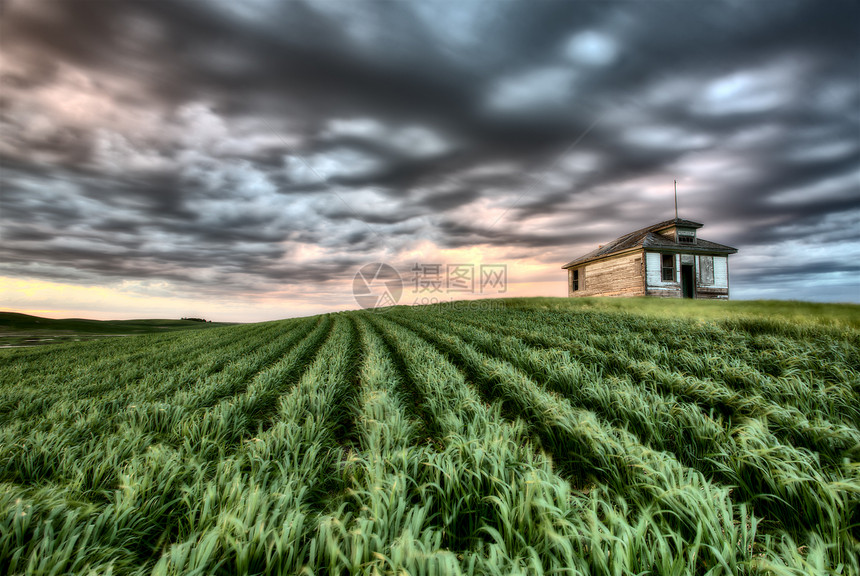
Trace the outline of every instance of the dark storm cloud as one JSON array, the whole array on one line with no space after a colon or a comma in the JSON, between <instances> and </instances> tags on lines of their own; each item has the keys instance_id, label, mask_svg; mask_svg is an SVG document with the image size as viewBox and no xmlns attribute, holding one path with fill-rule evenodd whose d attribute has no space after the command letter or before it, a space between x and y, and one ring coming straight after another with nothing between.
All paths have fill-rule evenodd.
<instances>
[{"instance_id":1,"label":"dark storm cloud","mask_svg":"<svg viewBox=\"0 0 860 576\"><path fill-rule=\"evenodd\" d=\"M481 196L479 190L461 188L449 191L437 193L428 196L420 201L420 205L425 208L437 213L455 209L469 204Z\"/></svg>"},{"instance_id":2,"label":"dark storm cloud","mask_svg":"<svg viewBox=\"0 0 860 576\"><path fill-rule=\"evenodd\" d=\"M741 247L773 248L788 241L818 247L850 241L849 252L860 251L857 235L822 236L826 221L857 221L860 183L860 5L856 2L552 2L192 2L179 0L111 2L11 0L0 19L0 41L7 57L0 71L0 141L3 260L6 274L60 277L69 269L87 277L165 278L188 283L265 290L268 283L322 283L339 278L381 249L390 260L424 240L448 249L480 244L559 255L559 265L592 245L670 215L672 179L681 182L682 214L733 233L717 240ZM615 234L585 227L592 222L612 223ZM807 276L835 271L807 266Z\"/></svg>"},{"instance_id":3,"label":"dark storm cloud","mask_svg":"<svg viewBox=\"0 0 860 576\"><path fill-rule=\"evenodd\" d=\"M784 265L769 267L755 271L750 270L743 273L748 279L762 279L766 281L783 281L798 278L808 274L817 274L840 273L853 276L860 273L860 264L833 259L835 260L826 260L817 262L811 265Z\"/></svg>"}]
</instances>

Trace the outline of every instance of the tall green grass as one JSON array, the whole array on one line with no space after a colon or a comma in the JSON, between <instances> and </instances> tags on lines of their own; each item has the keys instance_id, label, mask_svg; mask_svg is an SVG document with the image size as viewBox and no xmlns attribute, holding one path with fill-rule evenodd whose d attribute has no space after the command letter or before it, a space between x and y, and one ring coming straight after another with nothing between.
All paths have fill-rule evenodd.
<instances>
[{"instance_id":1,"label":"tall green grass","mask_svg":"<svg viewBox=\"0 0 860 576\"><path fill-rule=\"evenodd\" d=\"M674 303L653 300L521 299L485 311L447 306L392 309L382 314L359 311L278 322L0 351L0 568L8 574L655 574L860 575L860 337L857 307L744 302Z\"/></svg>"}]
</instances>

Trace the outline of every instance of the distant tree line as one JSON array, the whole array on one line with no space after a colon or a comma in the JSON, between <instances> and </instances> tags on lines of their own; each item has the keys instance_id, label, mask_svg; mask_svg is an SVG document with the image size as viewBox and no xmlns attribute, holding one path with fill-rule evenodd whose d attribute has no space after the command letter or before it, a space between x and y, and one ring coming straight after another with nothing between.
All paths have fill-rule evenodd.
<instances>
[{"instance_id":1,"label":"distant tree line","mask_svg":"<svg viewBox=\"0 0 860 576\"><path fill-rule=\"evenodd\" d=\"M180 320L199 322L212 322L206 320L202 318L190 317L184 317Z\"/></svg>"}]
</instances>

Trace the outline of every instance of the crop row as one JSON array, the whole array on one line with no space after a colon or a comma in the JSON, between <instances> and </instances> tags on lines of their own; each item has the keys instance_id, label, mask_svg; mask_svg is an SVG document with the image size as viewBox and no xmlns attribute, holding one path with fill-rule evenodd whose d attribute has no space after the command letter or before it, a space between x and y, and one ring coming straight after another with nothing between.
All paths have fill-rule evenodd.
<instances>
[{"instance_id":1,"label":"crop row","mask_svg":"<svg viewBox=\"0 0 860 576\"><path fill-rule=\"evenodd\" d=\"M737 488L734 497L748 503L765 501L760 507L786 525L813 529L836 541L844 541L857 495L850 487L857 483L857 468L843 465L826 474L821 468L818 455L780 442L756 419L746 419L732 429L727 429L723 421L699 410L697 406L672 395L666 396L633 384L630 379L602 378L589 367L575 360L565 350L532 348L517 338L499 336L497 331L482 330L461 322L446 322L441 318L434 318L433 328L418 327L425 333L433 337L453 355L462 356L474 345L498 359L492 360L496 371L475 368L475 380L494 383L493 375L503 371L519 371L522 377L531 374L576 406L590 410L612 424L626 427L654 448L671 452L686 464L698 469L708 477Z\"/></svg>"},{"instance_id":2,"label":"crop row","mask_svg":"<svg viewBox=\"0 0 860 576\"><path fill-rule=\"evenodd\" d=\"M321 574L540 574L749 574L860 573L859 363L854 333L739 321L701 324L610 313L572 312L519 302L490 314L448 309L395 309L383 314L353 312L271 323L61 345L56 348L3 352L0 377L0 563L8 573L225 574L263 572Z\"/></svg>"}]
</instances>

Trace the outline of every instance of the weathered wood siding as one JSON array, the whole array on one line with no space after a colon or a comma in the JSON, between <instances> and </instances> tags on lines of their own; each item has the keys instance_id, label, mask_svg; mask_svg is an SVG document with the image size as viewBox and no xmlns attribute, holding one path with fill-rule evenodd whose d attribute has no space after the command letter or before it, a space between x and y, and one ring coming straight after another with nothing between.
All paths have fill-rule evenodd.
<instances>
[{"instance_id":1,"label":"weathered wood siding","mask_svg":"<svg viewBox=\"0 0 860 576\"><path fill-rule=\"evenodd\" d=\"M726 256L699 256L697 259L697 264L699 268L698 280L696 290L696 297L700 299L728 299L729 294L728 287L728 260ZM703 274L709 265L712 269L710 274ZM707 277L708 282L703 282L703 277Z\"/></svg>"},{"instance_id":2,"label":"weathered wood siding","mask_svg":"<svg viewBox=\"0 0 860 576\"><path fill-rule=\"evenodd\" d=\"M654 252L645 252L646 262L646 275L648 288L672 289L680 289L679 281L677 281L680 264L680 255L674 255L675 271L675 281L662 282L662 254Z\"/></svg>"},{"instance_id":3,"label":"weathered wood siding","mask_svg":"<svg viewBox=\"0 0 860 576\"><path fill-rule=\"evenodd\" d=\"M677 227L673 226L666 229L661 230L657 233L662 236L675 242L676 228Z\"/></svg>"},{"instance_id":4,"label":"weathered wood siding","mask_svg":"<svg viewBox=\"0 0 860 576\"><path fill-rule=\"evenodd\" d=\"M580 277L584 276L584 287L580 279L580 290L574 292L570 290L570 280L569 284L569 295L573 297L600 296L635 296L644 294L642 252L623 255L591 263L579 268L585 271L580 273Z\"/></svg>"},{"instance_id":5,"label":"weathered wood siding","mask_svg":"<svg viewBox=\"0 0 860 576\"><path fill-rule=\"evenodd\" d=\"M681 286L679 273L681 262L680 254L673 255L675 280L671 281L662 281L662 253L649 252L645 254L646 258L646 276L647 280L646 295L668 298L677 298L681 297Z\"/></svg>"},{"instance_id":6,"label":"weathered wood siding","mask_svg":"<svg viewBox=\"0 0 860 576\"><path fill-rule=\"evenodd\" d=\"M717 256L701 255L697 257L697 286L728 289L728 268L727 257L723 256Z\"/></svg>"},{"instance_id":7,"label":"weathered wood siding","mask_svg":"<svg viewBox=\"0 0 860 576\"><path fill-rule=\"evenodd\" d=\"M661 283L661 255L657 253L647 252L645 253L646 271L646 283L648 288Z\"/></svg>"},{"instance_id":8,"label":"weathered wood siding","mask_svg":"<svg viewBox=\"0 0 860 576\"><path fill-rule=\"evenodd\" d=\"M701 226L693 221L679 228L677 219L658 224L636 232L640 236L618 238L627 242L636 241L625 252L596 261L586 263L578 267L578 290L572 290L572 276L569 269L569 296L612 296L645 295L672 298L690 297L695 298L729 299L729 286L728 253L735 253L736 249L718 244L697 240L697 228ZM673 278L663 281L663 257L668 263L671 258ZM646 234L658 234L672 241L667 243Z\"/></svg>"},{"instance_id":9,"label":"weathered wood siding","mask_svg":"<svg viewBox=\"0 0 860 576\"><path fill-rule=\"evenodd\" d=\"M645 295L650 296L654 296L664 298L681 298L681 291L680 286L676 288L663 288L659 289L653 288L648 288Z\"/></svg>"},{"instance_id":10,"label":"weathered wood siding","mask_svg":"<svg viewBox=\"0 0 860 576\"><path fill-rule=\"evenodd\" d=\"M728 256L713 256L714 272L714 288L723 288L728 289Z\"/></svg>"},{"instance_id":11,"label":"weathered wood siding","mask_svg":"<svg viewBox=\"0 0 860 576\"><path fill-rule=\"evenodd\" d=\"M697 287L696 290L696 299L728 299L728 288L698 287Z\"/></svg>"},{"instance_id":12,"label":"weathered wood siding","mask_svg":"<svg viewBox=\"0 0 860 576\"><path fill-rule=\"evenodd\" d=\"M697 286L701 287L714 286L714 271L713 256L709 255L700 255L696 257L697 265Z\"/></svg>"}]
</instances>

